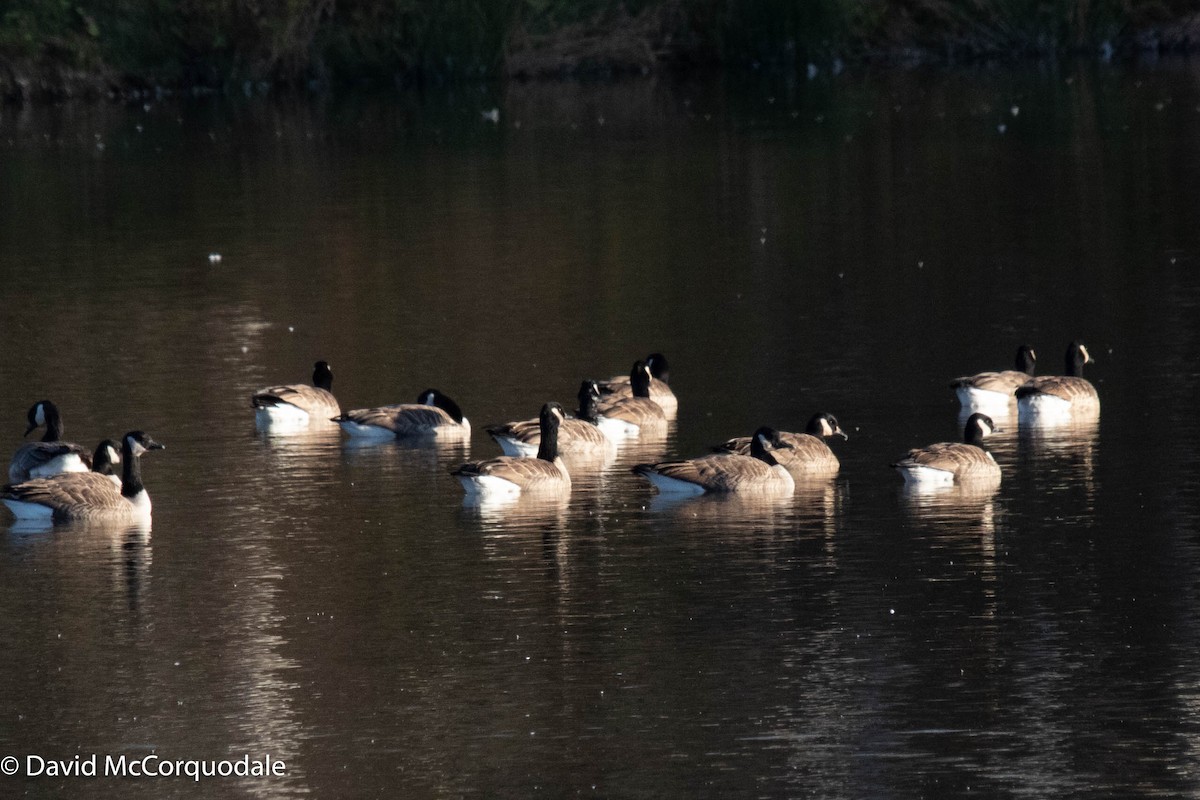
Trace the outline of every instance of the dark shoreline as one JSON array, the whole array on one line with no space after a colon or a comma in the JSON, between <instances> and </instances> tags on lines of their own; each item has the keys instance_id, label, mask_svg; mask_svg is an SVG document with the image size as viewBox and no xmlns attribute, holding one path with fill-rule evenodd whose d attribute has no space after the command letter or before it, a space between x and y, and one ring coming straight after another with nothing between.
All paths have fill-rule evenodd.
<instances>
[{"instance_id":1,"label":"dark shoreline","mask_svg":"<svg viewBox=\"0 0 1200 800\"><path fill-rule=\"evenodd\" d=\"M449 69L362 62L335 75L323 67L284 74L224 70L202 59L192 58L204 66L163 78L168 71L121 70L95 59L91 67L82 67L43 54L37 58L6 53L0 46L0 102L11 104L87 101L131 102L170 96L316 94L345 89L399 89L482 81L608 80L639 75L731 72L807 76L857 69L955 68L976 65L1017 65L1070 59L1125 63L1162 57L1185 58L1200 52L1200 13L1143 27L1097 45L999 48L986 41L961 37L921 38L886 43L850 41L842 48L829 48L810 58L801 58L792 50L761 59L722 58L694 42L674 42L671 47L652 47L660 33L645 33L644 46L628 47L633 35L617 28L600 32L566 29L567 38L551 35L523 42L514 50L509 39L501 62L492 68ZM628 26L641 19L625 16ZM578 39L592 37L582 46Z\"/></svg>"}]
</instances>

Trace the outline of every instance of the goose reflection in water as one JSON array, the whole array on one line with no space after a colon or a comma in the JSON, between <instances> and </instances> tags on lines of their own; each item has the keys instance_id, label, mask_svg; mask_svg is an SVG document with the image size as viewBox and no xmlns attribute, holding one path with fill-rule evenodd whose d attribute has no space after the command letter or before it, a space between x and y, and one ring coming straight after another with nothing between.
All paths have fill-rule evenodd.
<instances>
[{"instance_id":1,"label":"goose reflection in water","mask_svg":"<svg viewBox=\"0 0 1200 800\"><path fill-rule=\"evenodd\" d=\"M1022 428L1020 439L1022 455L1030 460L1034 469L1041 474L1042 485L1055 489L1064 489L1074 486L1083 486L1089 498L1095 495L1096 453L1099 441L1099 417L1075 418L1069 422L1053 427Z\"/></svg>"}]
</instances>

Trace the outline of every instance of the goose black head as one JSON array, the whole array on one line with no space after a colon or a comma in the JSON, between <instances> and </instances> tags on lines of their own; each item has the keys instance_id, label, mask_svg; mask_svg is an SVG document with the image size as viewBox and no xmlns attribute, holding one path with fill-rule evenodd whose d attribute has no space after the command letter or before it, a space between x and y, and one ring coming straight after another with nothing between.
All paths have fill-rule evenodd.
<instances>
[{"instance_id":1,"label":"goose black head","mask_svg":"<svg viewBox=\"0 0 1200 800\"><path fill-rule=\"evenodd\" d=\"M458 423L463 423L463 414L460 408L455 401L443 393L436 389L431 388L421 392L417 399L418 404L435 406L443 410Z\"/></svg>"},{"instance_id":2,"label":"goose black head","mask_svg":"<svg viewBox=\"0 0 1200 800\"><path fill-rule=\"evenodd\" d=\"M53 403L47 400L41 400L30 407L27 413L27 419L28 425L23 435L26 436L33 431L46 424L51 415L57 416L57 410Z\"/></svg>"},{"instance_id":3,"label":"goose black head","mask_svg":"<svg viewBox=\"0 0 1200 800\"><path fill-rule=\"evenodd\" d=\"M634 363L631 369L630 376L630 384L632 393L634 397L642 397L649 398L649 394L651 374L650 369L644 361L639 360Z\"/></svg>"},{"instance_id":4,"label":"goose black head","mask_svg":"<svg viewBox=\"0 0 1200 800\"><path fill-rule=\"evenodd\" d=\"M981 413L973 413L967 420L964 430L964 442L979 446L984 438L1001 430L995 424L991 417Z\"/></svg>"},{"instance_id":5,"label":"goose black head","mask_svg":"<svg viewBox=\"0 0 1200 800\"><path fill-rule=\"evenodd\" d=\"M120 454L120 445L111 439L107 439L100 442L94 452L92 462L92 471L104 475L116 475L115 467L121 463Z\"/></svg>"},{"instance_id":6,"label":"goose black head","mask_svg":"<svg viewBox=\"0 0 1200 800\"><path fill-rule=\"evenodd\" d=\"M1082 341L1076 340L1071 342L1067 349L1065 357L1065 374L1070 376L1083 377L1083 365L1096 362L1092 359L1086 347Z\"/></svg>"},{"instance_id":7,"label":"goose black head","mask_svg":"<svg viewBox=\"0 0 1200 800\"><path fill-rule=\"evenodd\" d=\"M809 421L806 428L806 433L816 436L824 438L835 436L839 436L848 441L848 435L841 429L837 420L832 414L825 412L821 412L814 415Z\"/></svg>"},{"instance_id":8,"label":"goose black head","mask_svg":"<svg viewBox=\"0 0 1200 800\"><path fill-rule=\"evenodd\" d=\"M1021 345L1017 351L1015 359L1015 369L1031 376L1035 374L1036 364L1036 354L1032 347L1028 345Z\"/></svg>"},{"instance_id":9,"label":"goose black head","mask_svg":"<svg viewBox=\"0 0 1200 800\"><path fill-rule=\"evenodd\" d=\"M559 403L555 402L545 403L540 412L539 418L542 423L549 423L552 427L557 428L566 417L565 411Z\"/></svg>"},{"instance_id":10,"label":"goose black head","mask_svg":"<svg viewBox=\"0 0 1200 800\"><path fill-rule=\"evenodd\" d=\"M166 446L156 441L143 431L138 430L126 433L123 439L123 451L127 451L130 456L136 457L149 450L163 450Z\"/></svg>"},{"instance_id":11,"label":"goose black head","mask_svg":"<svg viewBox=\"0 0 1200 800\"><path fill-rule=\"evenodd\" d=\"M665 356L660 353L651 353L645 360L652 376L666 383L669 383L669 365Z\"/></svg>"},{"instance_id":12,"label":"goose black head","mask_svg":"<svg viewBox=\"0 0 1200 800\"><path fill-rule=\"evenodd\" d=\"M596 415L596 405L601 397L598 383L591 379L582 381L577 395L578 405L578 418L586 420L594 420Z\"/></svg>"},{"instance_id":13,"label":"goose black head","mask_svg":"<svg viewBox=\"0 0 1200 800\"><path fill-rule=\"evenodd\" d=\"M784 441L778 430L767 426L763 426L756 430L751 438L750 449L750 455L772 465L779 463L771 456L771 451L783 449L792 449L791 445Z\"/></svg>"},{"instance_id":14,"label":"goose black head","mask_svg":"<svg viewBox=\"0 0 1200 800\"><path fill-rule=\"evenodd\" d=\"M312 378L312 382L315 387L331 392L333 378L333 374L329 364L325 361L317 361L314 365L314 370Z\"/></svg>"}]
</instances>

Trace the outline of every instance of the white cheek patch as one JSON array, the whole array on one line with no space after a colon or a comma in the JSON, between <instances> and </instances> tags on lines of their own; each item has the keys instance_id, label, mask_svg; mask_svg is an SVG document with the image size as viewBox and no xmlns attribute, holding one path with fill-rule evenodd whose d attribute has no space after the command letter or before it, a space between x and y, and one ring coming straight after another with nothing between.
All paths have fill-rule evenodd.
<instances>
[{"instance_id":1,"label":"white cheek patch","mask_svg":"<svg viewBox=\"0 0 1200 800\"><path fill-rule=\"evenodd\" d=\"M136 457L145 452L146 452L146 448L139 442L131 438L126 439L130 446L132 456Z\"/></svg>"},{"instance_id":2,"label":"white cheek patch","mask_svg":"<svg viewBox=\"0 0 1200 800\"><path fill-rule=\"evenodd\" d=\"M435 404L435 396L433 392L428 392L425 396L422 402L426 405L431 405L431 406Z\"/></svg>"},{"instance_id":3,"label":"white cheek patch","mask_svg":"<svg viewBox=\"0 0 1200 800\"><path fill-rule=\"evenodd\" d=\"M757 437L760 445L765 449L769 449L769 444L767 438L763 435L759 434Z\"/></svg>"},{"instance_id":4,"label":"white cheek patch","mask_svg":"<svg viewBox=\"0 0 1200 800\"><path fill-rule=\"evenodd\" d=\"M832 427L827 419L822 419L822 431L824 436L832 436L834 432Z\"/></svg>"},{"instance_id":5,"label":"white cheek patch","mask_svg":"<svg viewBox=\"0 0 1200 800\"><path fill-rule=\"evenodd\" d=\"M1086 347L1081 346L1080 349L1084 357L1084 363L1089 363L1092 361Z\"/></svg>"},{"instance_id":6,"label":"white cheek patch","mask_svg":"<svg viewBox=\"0 0 1200 800\"><path fill-rule=\"evenodd\" d=\"M113 447L110 446L106 447L107 455L111 463L116 464L120 464L120 459L119 455Z\"/></svg>"},{"instance_id":7,"label":"white cheek patch","mask_svg":"<svg viewBox=\"0 0 1200 800\"><path fill-rule=\"evenodd\" d=\"M45 416L45 410L43 404L39 403L36 408L35 415L35 421L38 426L44 425L46 423Z\"/></svg>"}]
</instances>

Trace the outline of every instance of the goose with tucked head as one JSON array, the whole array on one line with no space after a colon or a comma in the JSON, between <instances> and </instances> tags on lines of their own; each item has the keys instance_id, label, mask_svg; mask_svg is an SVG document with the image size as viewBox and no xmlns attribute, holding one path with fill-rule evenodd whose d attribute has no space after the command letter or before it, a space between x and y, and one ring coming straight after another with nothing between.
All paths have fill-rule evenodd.
<instances>
[{"instance_id":1,"label":"goose with tucked head","mask_svg":"<svg viewBox=\"0 0 1200 800\"><path fill-rule=\"evenodd\" d=\"M469 422L455 401L437 389L427 389L419 394L415 403L390 405L372 408L352 410L333 418L351 437L367 439L429 438L461 440L469 437L471 428Z\"/></svg>"},{"instance_id":2,"label":"goose with tucked head","mask_svg":"<svg viewBox=\"0 0 1200 800\"><path fill-rule=\"evenodd\" d=\"M615 440L603 432L597 424L597 403L600 398L597 382L592 380L584 380L577 394L579 405L575 418L566 418L561 423L558 432L558 449L560 453L584 455L604 455L615 451ZM537 454L540 444L540 418L487 427L487 431L500 446L506 456L533 456Z\"/></svg>"},{"instance_id":3,"label":"goose with tucked head","mask_svg":"<svg viewBox=\"0 0 1200 800\"><path fill-rule=\"evenodd\" d=\"M75 520L135 521L150 519L151 513L150 499L141 478L140 455L150 451L165 448L142 431L131 431L122 438L121 453L122 478L118 486L106 475L97 472L69 473L4 486L0 493L0 499L18 519L36 519L60 522Z\"/></svg>"},{"instance_id":4,"label":"goose with tucked head","mask_svg":"<svg viewBox=\"0 0 1200 800\"><path fill-rule=\"evenodd\" d=\"M28 425L24 435L28 435L39 427L45 426L45 432L40 441L28 442L17 449L12 458L9 468L9 482L17 483L34 478L47 477L61 473L89 471L87 451L79 445L62 441L63 427L58 407L50 400L42 400L31 406L27 413Z\"/></svg>"},{"instance_id":5,"label":"goose with tucked head","mask_svg":"<svg viewBox=\"0 0 1200 800\"><path fill-rule=\"evenodd\" d=\"M1033 377L1036 366L1036 353L1029 345L1021 345L1016 352L1015 369L992 372L984 372L971 376L957 378L950 384L963 408L984 411L992 409L994 413L1008 413L1008 409L1017 389Z\"/></svg>"},{"instance_id":6,"label":"goose with tucked head","mask_svg":"<svg viewBox=\"0 0 1200 800\"><path fill-rule=\"evenodd\" d=\"M638 465L632 468L634 473L645 478L663 494L697 495L707 493L736 493L777 496L785 496L794 493L795 483L793 477L777 458L777 452L790 448L778 431L769 427L760 427L750 439L749 455L731 454L711 455L692 459Z\"/></svg>"},{"instance_id":7,"label":"goose with tucked head","mask_svg":"<svg viewBox=\"0 0 1200 800\"><path fill-rule=\"evenodd\" d=\"M1094 362L1084 344L1079 341L1072 341L1068 347L1065 356L1065 375L1033 377L1016 390L1019 418L1022 424L1042 424L1098 416L1100 408L1100 402L1096 388L1082 376L1084 365Z\"/></svg>"},{"instance_id":8,"label":"goose with tucked head","mask_svg":"<svg viewBox=\"0 0 1200 800\"><path fill-rule=\"evenodd\" d=\"M848 435L841 429L836 417L826 412L820 412L810 418L804 433L779 432L780 439L789 447L775 451L774 458L795 477L816 477L836 475L841 467L839 461L825 440L837 436L847 441ZM715 452L749 455L753 438L748 436L733 438L713 448Z\"/></svg>"},{"instance_id":9,"label":"goose with tucked head","mask_svg":"<svg viewBox=\"0 0 1200 800\"><path fill-rule=\"evenodd\" d=\"M520 457L504 456L480 462L466 463L451 470L451 474L456 477L469 495L484 495L511 496L523 493L566 493L570 491L571 481L569 474L559 455L559 433L566 416L559 403L546 403L539 414L540 440L536 457Z\"/></svg>"},{"instance_id":10,"label":"goose with tucked head","mask_svg":"<svg viewBox=\"0 0 1200 800\"><path fill-rule=\"evenodd\" d=\"M662 407L650 398L651 373L647 364L639 360L633 364L629 378L631 396L612 396L608 399L602 399L597 408L597 424L606 434L616 439L649 435L657 435L667 432L668 420Z\"/></svg>"},{"instance_id":11,"label":"goose with tucked head","mask_svg":"<svg viewBox=\"0 0 1200 800\"><path fill-rule=\"evenodd\" d=\"M283 385L261 389L252 396L251 403L255 410L256 424L261 428L307 427L311 424L327 425L330 419L341 414L340 407L331 390L333 378L332 370L326 361L317 361L314 365L312 385L302 384Z\"/></svg>"},{"instance_id":12,"label":"goose with tucked head","mask_svg":"<svg viewBox=\"0 0 1200 800\"><path fill-rule=\"evenodd\" d=\"M670 369L668 361L662 353L653 353L646 357L645 362L650 371L651 379L649 383L649 397L662 407L669 417L673 417L678 408L678 400L669 385ZM606 399L620 397L632 397L633 394L629 376L616 376L599 384L601 395Z\"/></svg>"},{"instance_id":13,"label":"goose with tucked head","mask_svg":"<svg viewBox=\"0 0 1200 800\"><path fill-rule=\"evenodd\" d=\"M906 456L891 466L901 473L906 483L929 485L949 485L957 483L998 480L1002 472L991 454L983 448L983 439L998 430L990 417L981 413L974 413L968 419L964 427L963 442L955 443L940 443L910 450Z\"/></svg>"}]
</instances>

